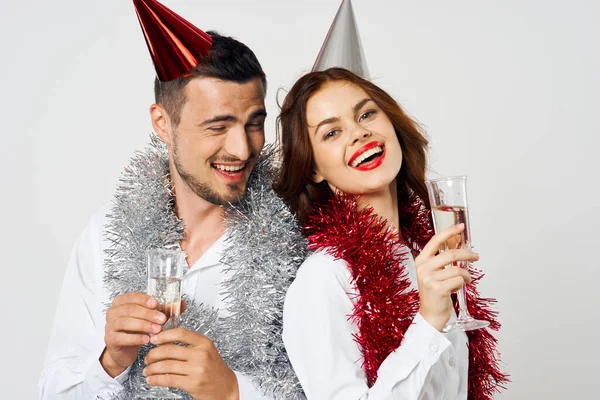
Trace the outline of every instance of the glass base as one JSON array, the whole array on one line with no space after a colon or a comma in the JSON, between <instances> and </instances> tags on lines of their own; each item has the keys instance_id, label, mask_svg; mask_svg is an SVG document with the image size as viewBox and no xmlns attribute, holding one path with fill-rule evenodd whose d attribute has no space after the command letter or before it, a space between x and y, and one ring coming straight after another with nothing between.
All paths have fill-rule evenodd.
<instances>
[{"instance_id":1,"label":"glass base","mask_svg":"<svg viewBox=\"0 0 600 400\"><path fill-rule=\"evenodd\" d=\"M443 330L444 333L455 331L470 331L479 329L487 327L489 324L489 322L484 320L477 320L471 317L462 317L446 325Z\"/></svg>"},{"instance_id":2,"label":"glass base","mask_svg":"<svg viewBox=\"0 0 600 400\"><path fill-rule=\"evenodd\" d=\"M163 387L156 387L149 390L145 390L142 392L136 393L135 399L156 400L161 400L166 399L164 400L177 399L183 399L183 397L175 393L171 392L167 389Z\"/></svg>"}]
</instances>

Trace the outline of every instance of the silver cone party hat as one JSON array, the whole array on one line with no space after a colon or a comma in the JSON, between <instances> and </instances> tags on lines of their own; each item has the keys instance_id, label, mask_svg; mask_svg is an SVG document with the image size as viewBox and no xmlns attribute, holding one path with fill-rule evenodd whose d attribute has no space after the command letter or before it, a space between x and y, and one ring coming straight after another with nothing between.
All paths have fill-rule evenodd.
<instances>
[{"instance_id":1,"label":"silver cone party hat","mask_svg":"<svg viewBox=\"0 0 600 400\"><path fill-rule=\"evenodd\" d=\"M359 76L369 80L370 76L360 38L351 0L343 0L331 26L314 65L312 71L322 71L334 67L339 67L347 69Z\"/></svg>"}]
</instances>

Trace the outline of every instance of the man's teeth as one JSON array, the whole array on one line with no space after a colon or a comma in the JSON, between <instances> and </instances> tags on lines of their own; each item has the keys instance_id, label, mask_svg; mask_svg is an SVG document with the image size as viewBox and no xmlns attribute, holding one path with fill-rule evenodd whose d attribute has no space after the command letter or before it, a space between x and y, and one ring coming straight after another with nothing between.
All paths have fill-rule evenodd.
<instances>
[{"instance_id":1,"label":"man's teeth","mask_svg":"<svg viewBox=\"0 0 600 400\"><path fill-rule=\"evenodd\" d=\"M356 167L366 159L376 154L381 153L383 152L383 148L379 146L378 146L363 153L353 161L351 165L352 167Z\"/></svg>"},{"instance_id":2,"label":"man's teeth","mask_svg":"<svg viewBox=\"0 0 600 400\"><path fill-rule=\"evenodd\" d=\"M244 165L236 166L222 165L214 164L214 167L217 169L224 171L228 171L233 172L242 170L244 167Z\"/></svg>"}]
</instances>

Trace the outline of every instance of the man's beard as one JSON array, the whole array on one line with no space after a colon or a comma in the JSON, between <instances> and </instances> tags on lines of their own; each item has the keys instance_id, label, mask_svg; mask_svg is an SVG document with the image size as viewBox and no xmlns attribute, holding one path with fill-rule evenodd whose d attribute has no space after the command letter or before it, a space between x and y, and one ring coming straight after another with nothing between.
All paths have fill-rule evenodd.
<instances>
[{"instance_id":1,"label":"man's beard","mask_svg":"<svg viewBox=\"0 0 600 400\"><path fill-rule=\"evenodd\" d=\"M176 171L182 179L194 193L198 196L215 205L221 206L229 204L236 204L245 196L247 188L247 181L227 185L228 189L227 193L222 195L216 192L209 183L201 181L191 174L187 172L181 164L178 156L177 147L177 141L176 139L173 148L173 160ZM220 159L220 161L240 161L236 159ZM209 163L212 169L212 163L209 159Z\"/></svg>"}]
</instances>

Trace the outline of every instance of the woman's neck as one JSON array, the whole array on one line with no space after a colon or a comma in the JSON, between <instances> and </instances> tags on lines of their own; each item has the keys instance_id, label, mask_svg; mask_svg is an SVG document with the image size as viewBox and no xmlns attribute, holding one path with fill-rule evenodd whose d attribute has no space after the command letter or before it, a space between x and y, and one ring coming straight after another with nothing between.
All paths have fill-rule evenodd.
<instances>
[{"instance_id":1,"label":"woman's neck","mask_svg":"<svg viewBox=\"0 0 600 400\"><path fill-rule=\"evenodd\" d=\"M380 217L382 217L386 222L386 227L394 229L400 233L397 188L396 181L394 180L387 188L379 192L371 193L362 195L358 204L359 209L362 209L366 207L372 207L374 212Z\"/></svg>"}]
</instances>

